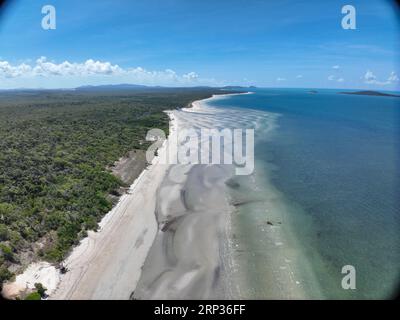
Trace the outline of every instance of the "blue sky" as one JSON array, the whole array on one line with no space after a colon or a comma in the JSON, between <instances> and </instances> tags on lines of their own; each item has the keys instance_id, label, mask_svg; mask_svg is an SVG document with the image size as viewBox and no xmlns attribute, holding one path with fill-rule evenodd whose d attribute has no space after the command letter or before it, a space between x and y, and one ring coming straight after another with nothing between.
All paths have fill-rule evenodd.
<instances>
[{"instance_id":1,"label":"blue sky","mask_svg":"<svg viewBox=\"0 0 400 320\"><path fill-rule=\"evenodd\" d=\"M0 17L0 88L39 87L60 88L91 84L126 83L177 86L208 85L254 85L266 87L298 87L359 88L389 90L399 90L398 72L399 36L399 17L392 2L383 0L340 1L248 0L109 0L83 1L33 0L27 1L15 0ZM341 26L341 7L350 3L356 8L357 30L344 30ZM55 30L43 30L41 26L42 16L41 7L51 3L56 9L57 26Z\"/></svg>"}]
</instances>

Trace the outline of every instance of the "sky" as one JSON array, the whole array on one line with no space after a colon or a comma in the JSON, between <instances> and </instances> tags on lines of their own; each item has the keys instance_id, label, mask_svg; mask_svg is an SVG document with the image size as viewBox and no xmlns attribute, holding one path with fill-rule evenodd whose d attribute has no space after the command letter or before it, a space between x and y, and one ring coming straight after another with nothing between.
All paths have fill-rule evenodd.
<instances>
[{"instance_id":1,"label":"sky","mask_svg":"<svg viewBox=\"0 0 400 320\"><path fill-rule=\"evenodd\" d=\"M86 85L129 83L151 85L176 86L196 86L253 85L261 87L283 87L400 90L399 53L400 14L394 2L387 0L350 0L346 1L290 0L103 0L89 1L61 0L31 1L13 0L0 15L0 89L21 88L68 88ZM351 4L356 10L356 29L342 29L342 6ZM53 5L56 11L56 29L42 29L42 9L43 5Z\"/></svg>"}]
</instances>

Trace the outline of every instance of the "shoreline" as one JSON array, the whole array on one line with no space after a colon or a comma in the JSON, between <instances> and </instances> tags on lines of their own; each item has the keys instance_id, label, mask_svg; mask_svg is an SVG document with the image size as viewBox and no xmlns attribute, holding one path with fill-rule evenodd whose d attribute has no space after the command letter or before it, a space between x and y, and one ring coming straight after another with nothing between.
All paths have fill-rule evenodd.
<instances>
[{"instance_id":1,"label":"shoreline","mask_svg":"<svg viewBox=\"0 0 400 320\"><path fill-rule=\"evenodd\" d=\"M228 194L227 181L231 179L234 174L234 166L190 164L176 164L171 166L157 194L157 219L159 223L159 231L144 266L142 275L136 288L133 299L145 300L150 299L162 300L167 299L234 299L243 298L237 289L236 282L231 281L234 277L235 262L233 255L234 250L231 223L231 217L235 209ZM179 129L210 128L229 125L221 122L220 112L206 104L208 101L232 95L239 95L236 93L224 95L214 95L209 98L198 100L191 103L191 107L182 108L174 111ZM187 144L194 148L198 148L198 142L196 138L194 144ZM222 121L227 120L222 117Z\"/></svg>"},{"instance_id":2,"label":"shoreline","mask_svg":"<svg viewBox=\"0 0 400 320\"><path fill-rule=\"evenodd\" d=\"M223 227L224 233L223 240L220 246L220 260L221 274L225 279L221 280L224 294L220 296L209 296L205 298L240 299L291 299L303 299L309 297L304 287L309 285L309 278L303 278L303 271L307 274L313 275L308 264L304 262L302 251L298 248L293 226L289 220L287 204L279 202L284 198L277 191L271 183L269 170L265 169L261 174L267 178L268 185L261 189L256 185L252 187L254 179L252 175L245 177L238 177L233 175L225 181L232 180L233 187L227 185L222 188L228 203L227 212L221 214L225 219ZM231 95L214 95L213 97L192 102L192 108L182 109L188 113L197 113L196 117L213 117L213 112L218 112L211 102ZM265 135L277 126L275 120L280 116L250 111L245 111L243 118L249 117L244 123L258 127L260 124L258 118L269 122L264 134ZM217 119L225 122L228 117L228 124L232 123L229 119L229 110L225 110L222 116L217 115ZM143 298L164 298L156 292L153 296L144 291ZM255 195L262 190L265 192L258 201ZM201 126L208 123L202 119L198 119ZM264 203L258 208L260 200ZM264 257L258 260L258 256Z\"/></svg>"},{"instance_id":3,"label":"shoreline","mask_svg":"<svg viewBox=\"0 0 400 320\"><path fill-rule=\"evenodd\" d=\"M245 95L254 94L254 92L249 91L247 92L234 93L222 94L213 94L211 97L199 100L196 100L189 104L189 106L179 109L181 110L188 111L191 109L202 108L198 106L200 105L198 104L203 104L207 105L207 101L214 100L231 96L240 95Z\"/></svg>"},{"instance_id":4,"label":"shoreline","mask_svg":"<svg viewBox=\"0 0 400 320\"><path fill-rule=\"evenodd\" d=\"M233 298L228 275L231 265L230 260L229 225L231 210L231 206L225 192L226 188L225 182L231 177L231 166L188 164L172 164L159 189L156 200L157 206L156 214L159 225L159 231L143 268L143 272L132 298L137 300L158 299L162 300L199 299L228 299ZM208 126L202 121L209 119L208 125L213 126L214 117L202 112L201 107L207 99L198 100L191 103L192 108L183 108L173 111L176 118L178 127L183 130L200 126ZM197 149L197 141L190 146Z\"/></svg>"}]
</instances>

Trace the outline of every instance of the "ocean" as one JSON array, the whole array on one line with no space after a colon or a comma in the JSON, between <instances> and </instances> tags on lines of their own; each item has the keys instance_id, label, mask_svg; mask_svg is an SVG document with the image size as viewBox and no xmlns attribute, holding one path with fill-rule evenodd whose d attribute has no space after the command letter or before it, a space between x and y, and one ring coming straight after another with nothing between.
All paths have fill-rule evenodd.
<instances>
[{"instance_id":1,"label":"ocean","mask_svg":"<svg viewBox=\"0 0 400 320\"><path fill-rule=\"evenodd\" d=\"M255 127L255 170L251 176L233 176L229 191L232 202L236 204L231 220L232 245L234 249L234 262L230 269L236 280L232 297L260 299L279 298L348 299L392 298L400 284L400 214L399 119L400 98L340 94L338 90L318 90L316 94L307 89L254 89L252 94L219 97L206 101L207 107L218 109L223 118L224 110L229 111L231 128ZM342 268L348 265L354 266L356 289L344 289ZM244 120L253 114L259 120L248 123Z\"/></svg>"}]
</instances>

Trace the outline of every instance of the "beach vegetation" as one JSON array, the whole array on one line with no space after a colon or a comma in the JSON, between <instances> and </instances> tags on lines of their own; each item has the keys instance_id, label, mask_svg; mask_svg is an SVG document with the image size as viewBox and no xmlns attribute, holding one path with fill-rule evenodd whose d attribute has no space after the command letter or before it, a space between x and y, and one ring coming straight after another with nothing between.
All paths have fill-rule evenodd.
<instances>
[{"instance_id":1,"label":"beach vegetation","mask_svg":"<svg viewBox=\"0 0 400 320\"><path fill-rule=\"evenodd\" d=\"M35 283L34 285L36 289L36 291L40 294L41 298L45 298L47 297L46 293L47 289L40 283Z\"/></svg>"},{"instance_id":2,"label":"beach vegetation","mask_svg":"<svg viewBox=\"0 0 400 320\"><path fill-rule=\"evenodd\" d=\"M39 293L35 291L36 292L33 292L29 294L25 297L25 300L41 300L42 297L41 296Z\"/></svg>"},{"instance_id":3,"label":"beach vegetation","mask_svg":"<svg viewBox=\"0 0 400 320\"><path fill-rule=\"evenodd\" d=\"M0 289L1 287L1 283L3 283L5 281L10 279L13 275L4 265L1 265L0 268ZM4 260L3 263L0 258L0 263L4 264Z\"/></svg>"}]
</instances>

